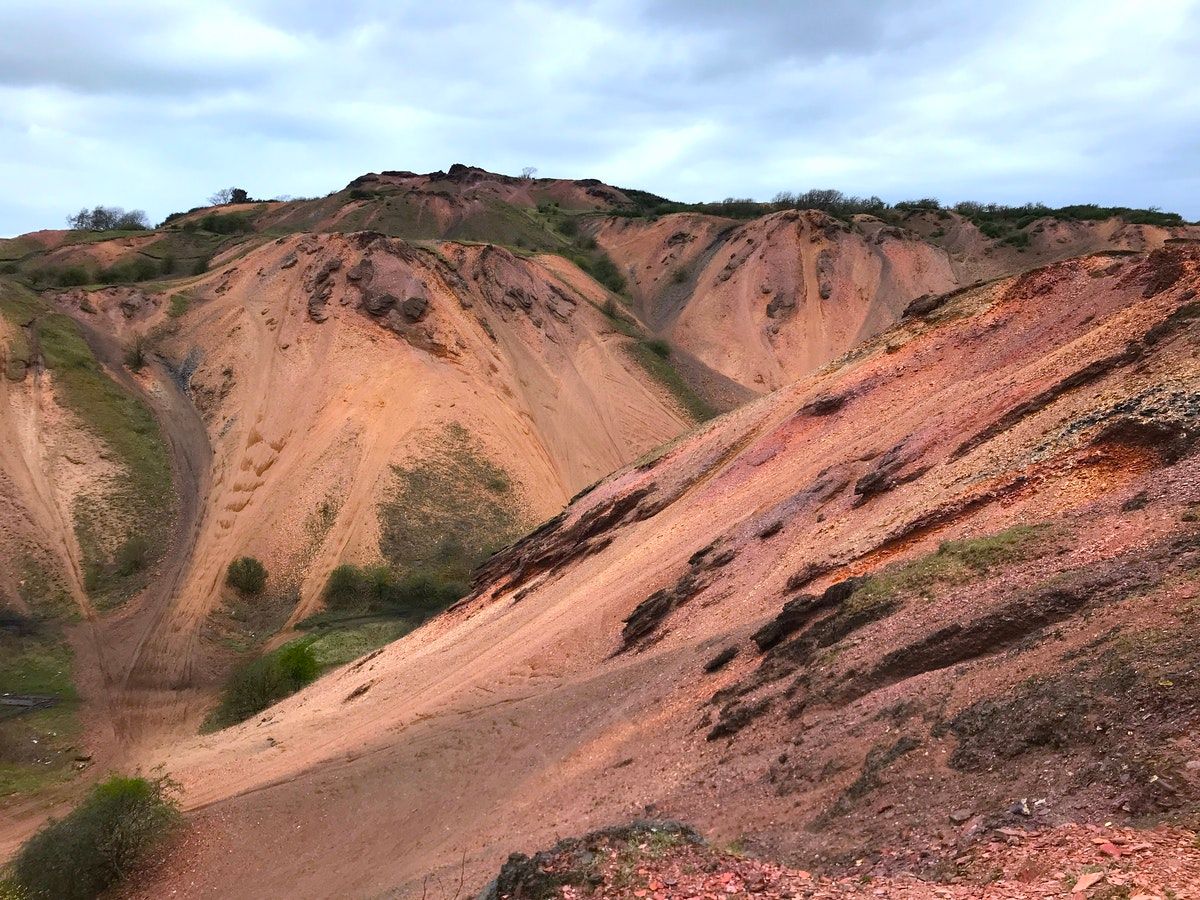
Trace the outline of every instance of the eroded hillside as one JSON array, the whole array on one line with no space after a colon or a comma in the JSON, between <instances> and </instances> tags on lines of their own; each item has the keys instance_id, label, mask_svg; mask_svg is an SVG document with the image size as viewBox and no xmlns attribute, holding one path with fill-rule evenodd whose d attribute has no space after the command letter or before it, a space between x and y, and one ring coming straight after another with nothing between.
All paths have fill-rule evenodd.
<instances>
[{"instance_id":1,"label":"eroded hillside","mask_svg":"<svg viewBox=\"0 0 1200 900\"><path fill-rule=\"evenodd\" d=\"M1197 812L1196 573L1200 557L1197 457L1200 253L1176 247L1142 254L1077 258L930 301L890 330L787 387L726 415L599 485L481 569L474 594L425 627L327 677L258 720L178 747L160 759L183 784L197 830L144 890L185 882L196 897L287 883L297 895L417 893L427 876L480 886L512 850L550 846L556 837L649 814L688 821L710 837L822 869L970 876L984 835L1071 822L1189 821ZM263 821L298 822L296 830L263 828Z\"/></svg>"}]
</instances>

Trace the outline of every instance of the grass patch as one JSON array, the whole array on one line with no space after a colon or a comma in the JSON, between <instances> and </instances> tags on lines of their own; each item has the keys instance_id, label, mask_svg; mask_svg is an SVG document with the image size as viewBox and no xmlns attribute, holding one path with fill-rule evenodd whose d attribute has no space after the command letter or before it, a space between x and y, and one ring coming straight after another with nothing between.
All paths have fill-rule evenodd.
<instances>
[{"instance_id":1,"label":"grass patch","mask_svg":"<svg viewBox=\"0 0 1200 900\"><path fill-rule=\"evenodd\" d=\"M323 671L348 663L378 648L396 640L413 630L416 623L405 619L385 618L378 621L370 621L317 630L313 635L312 650Z\"/></svg>"},{"instance_id":2,"label":"grass patch","mask_svg":"<svg viewBox=\"0 0 1200 900\"><path fill-rule=\"evenodd\" d=\"M34 341L53 377L56 398L80 418L85 428L103 442L124 471L103 494L82 498L73 511L89 589L99 607L108 608L121 602L141 587L145 570L162 551L169 525L172 500L171 471L166 446L151 410L107 377L71 318L51 311L36 296L11 284L0 284L0 314L15 324L31 324ZM131 569L117 555L128 542L139 537L147 542L142 564Z\"/></svg>"},{"instance_id":3,"label":"grass patch","mask_svg":"<svg viewBox=\"0 0 1200 900\"><path fill-rule=\"evenodd\" d=\"M167 315L172 318L179 318L185 315L190 306L190 299L185 293L175 293L170 297Z\"/></svg>"},{"instance_id":4,"label":"grass patch","mask_svg":"<svg viewBox=\"0 0 1200 900\"><path fill-rule=\"evenodd\" d=\"M82 804L61 820L51 820L24 844L8 868L0 887L17 897L53 900L90 900L121 880L149 851L160 844L180 821L173 785L164 779L150 781L143 778L113 777L94 787Z\"/></svg>"},{"instance_id":5,"label":"grass patch","mask_svg":"<svg viewBox=\"0 0 1200 900\"><path fill-rule=\"evenodd\" d=\"M388 492L378 509L380 528L380 548L386 562L397 572L416 572L446 582L468 582L473 569L492 553L519 537L525 530L525 515L507 473L488 459L463 427L455 423L447 426L433 441L425 457L406 466L393 466Z\"/></svg>"},{"instance_id":6,"label":"grass patch","mask_svg":"<svg viewBox=\"0 0 1200 900\"><path fill-rule=\"evenodd\" d=\"M653 377L668 390L692 419L697 423L706 421L716 416L716 410L691 389L670 361L670 348L665 341L641 339L627 345L626 349L637 362Z\"/></svg>"},{"instance_id":7,"label":"grass patch","mask_svg":"<svg viewBox=\"0 0 1200 900\"><path fill-rule=\"evenodd\" d=\"M998 566L1042 555L1053 547L1054 528L1046 524L1016 526L988 536L943 542L935 552L917 559L889 566L868 578L846 601L845 610L850 613L890 601L899 594L925 594L937 585L966 583L984 575Z\"/></svg>"},{"instance_id":8,"label":"grass patch","mask_svg":"<svg viewBox=\"0 0 1200 900\"><path fill-rule=\"evenodd\" d=\"M53 707L20 713L14 707L0 707L0 798L33 792L65 780L74 772L71 766L75 742L80 732L77 714L78 698L72 679L72 653L56 627L31 620L20 634L0 630L0 694L31 695L57 698Z\"/></svg>"}]
</instances>

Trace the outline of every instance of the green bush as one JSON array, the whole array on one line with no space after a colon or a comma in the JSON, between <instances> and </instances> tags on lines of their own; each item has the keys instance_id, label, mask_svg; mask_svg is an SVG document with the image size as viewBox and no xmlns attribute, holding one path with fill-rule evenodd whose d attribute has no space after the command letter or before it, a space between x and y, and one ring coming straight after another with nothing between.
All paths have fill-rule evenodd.
<instances>
[{"instance_id":1,"label":"green bush","mask_svg":"<svg viewBox=\"0 0 1200 900\"><path fill-rule=\"evenodd\" d=\"M131 259L120 262L100 271L97 276L97 280L102 283L109 284L139 282L150 280L160 276L160 265L158 261L140 255Z\"/></svg>"},{"instance_id":2,"label":"green bush","mask_svg":"<svg viewBox=\"0 0 1200 900\"><path fill-rule=\"evenodd\" d=\"M127 539L117 552L115 560L117 574L123 577L127 577L139 571L144 567L150 551L149 542L142 535L133 535Z\"/></svg>"},{"instance_id":3,"label":"green bush","mask_svg":"<svg viewBox=\"0 0 1200 900\"><path fill-rule=\"evenodd\" d=\"M198 228L211 233L224 235L246 233L253 230L253 224L247 215L240 213L217 214L213 213L202 217L198 221Z\"/></svg>"},{"instance_id":4,"label":"green bush","mask_svg":"<svg viewBox=\"0 0 1200 900\"><path fill-rule=\"evenodd\" d=\"M152 781L136 777L113 777L93 788L82 804L61 820L51 820L24 844L10 865L5 880L0 882L0 889L7 886L11 896L57 900L90 900L120 880L150 850L162 841L180 819L171 783L163 779Z\"/></svg>"},{"instance_id":5,"label":"green bush","mask_svg":"<svg viewBox=\"0 0 1200 900\"><path fill-rule=\"evenodd\" d=\"M262 592L266 584L268 573L262 562L253 557L244 556L233 560L228 566L226 580L228 584L244 594L256 595Z\"/></svg>"},{"instance_id":6,"label":"green bush","mask_svg":"<svg viewBox=\"0 0 1200 900\"><path fill-rule=\"evenodd\" d=\"M131 370L136 372L141 370L144 366L146 361L146 349L145 340L142 335L136 334L126 350L125 357L126 366Z\"/></svg>"},{"instance_id":7,"label":"green bush","mask_svg":"<svg viewBox=\"0 0 1200 900\"><path fill-rule=\"evenodd\" d=\"M615 293L621 293L626 288L626 280L614 262L606 255L601 254L587 267L590 274L601 284Z\"/></svg>"},{"instance_id":8,"label":"green bush","mask_svg":"<svg viewBox=\"0 0 1200 900\"><path fill-rule=\"evenodd\" d=\"M310 638L292 642L247 663L235 670L224 690L218 707L206 722L206 727L212 729L223 728L245 720L294 693L315 680L320 673L320 665L313 652Z\"/></svg>"},{"instance_id":9,"label":"green bush","mask_svg":"<svg viewBox=\"0 0 1200 900\"><path fill-rule=\"evenodd\" d=\"M656 338L649 339L644 342L645 347L651 352L664 359L669 358L672 352L669 343L663 339Z\"/></svg>"},{"instance_id":10,"label":"green bush","mask_svg":"<svg viewBox=\"0 0 1200 900\"><path fill-rule=\"evenodd\" d=\"M390 567L382 565L361 568L351 565L341 565L333 570L324 593L327 606L332 610L372 613L388 613L421 619L437 613L468 593L466 585L434 574L418 572L398 578Z\"/></svg>"}]
</instances>

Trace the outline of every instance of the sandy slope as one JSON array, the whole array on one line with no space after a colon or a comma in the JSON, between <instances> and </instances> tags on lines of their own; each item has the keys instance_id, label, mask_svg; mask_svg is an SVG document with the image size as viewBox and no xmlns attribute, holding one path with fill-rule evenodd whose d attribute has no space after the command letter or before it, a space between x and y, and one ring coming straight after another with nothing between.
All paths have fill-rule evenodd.
<instances>
[{"instance_id":1,"label":"sandy slope","mask_svg":"<svg viewBox=\"0 0 1200 900\"><path fill-rule=\"evenodd\" d=\"M748 839L754 846L807 859L870 857L872 866L906 866L955 855L970 831L1001 821L1014 798L1048 798L1031 813L1038 822L1117 818L1194 803L1195 690L1184 623L1197 592L1184 573L1199 564L1195 528L1181 514L1200 499L1200 472L1188 450L1198 434L1195 295L1200 258L1175 251L1148 257L1072 261L964 293L926 319L913 320L807 378L717 420L651 462L617 473L487 569L477 596L406 638L331 675L256 721L175 747L158 759L184 786L197 832L142 891L157 897L169 886L193 896L416 896L427 873L480 883L508 853L649 811L688 820L717 840ZM981 771L953 762L966 737L935 727L986 697L1014 692L1026 679L1078 672L1124 645L1105 642L1157 627L1165 662L1148 644L1137 664L1184 666L1125 696L1097 745L1069 743L1048 757L1033 744ZM804 641L765 656L746 638L801 592L936 550L940 542L1037 522L1055 523L1037 554L991 576L936 591L860 622L813 661ZM622 652L622 621L650 608L660 615ZM1153 767L1123 782L1103 767L1108 758ZM700 667L729 644L740 654L715 676ZM903 733L921 749L871 763ZM961 805L971 821L950 827L946 812ZM671 589L666 606L642 603L660 589Z\"/></svg>"},{"instance_id":2,"label":"sandy slope","mask_svg":"<svg viewBox=\"0 0 1200 900\"><path fill-rule=\"evenodd\" d=\"M553 270L495 248L448 244L429 249L366 235L292 238L260 247L190 288L192 310L179 322L166 318L167 299L124 288L88 294L94 313L81 312L82 291L63 295L81 321L114 335L160 330L159 344L202 413L204 422L170 411L188 403L164 369L152 402L177 445L176 464L191 475L181 492L199 503L182 521L178 555L167 562L153 589L106 627L124 674L120 730L130 748L163 745L192 733L208 705L224 664L202 637L209 615L221 604L224 569L236 555L252 554L265 561L279 591L298 594L291 621L316 611L328 572L341 561L372 562L379 558L377 509L394 466L421 457L451 423L464 423L482 452L510 478L530 523L552 514L578 489L685 429L685 416L629 355L599 309L603 293L573 268L555 260ZM418 321L409 321L395 304L413 295L426 302ZM324 502L336 506L334 519L314 537L313 515ZM374 316L361 308L365 299L391 296L389 311ZM371 274L346 277L368 259Z\"/></svg>"},{"instance_id":3,"label":"sandy slope","mask_svg":"<svg viewBox=\"0 0 1200 900\"><path fill-rule=\"evenodd\" d=\"M1018 248L984 236L973 223L956 213L943 210L910 212L899 227L862 214L848 225L818 211L784 211L745 223L690 213L651 219L600 219L594 236L627 276L635 301L647 322L675 345L691 353L718 372L761 394L789 383L892 325L911 300L989 279L1015 274L1053 261L1105 250L1143 251L1162 247L1166 241L1200 237L1200 228L1129 225L1115 219L1092 222L1041 220L1029 226L1030 246Z\"/></svg>"}]
</instances>

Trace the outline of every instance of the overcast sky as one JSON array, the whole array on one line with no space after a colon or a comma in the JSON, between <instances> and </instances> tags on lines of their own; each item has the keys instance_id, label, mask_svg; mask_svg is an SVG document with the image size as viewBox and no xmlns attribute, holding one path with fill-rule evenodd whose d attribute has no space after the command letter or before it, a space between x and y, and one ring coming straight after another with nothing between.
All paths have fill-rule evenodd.
<instances>
[{"instance_id":1,"label":"overcast sky","mask_svg":"<svg viewBox=\"0 0 1200 900\"><path fill-rule=\"evenodd\" d=\"M924 0L918 3L681 0L400 2L396 0L193 2L106 0L0 0L0 235L62 225L68 212L99 203L146 209L152 219L200 204L219 186L237 185L260 197L323 195L365 172L387 169L437 170L459 161L510 174L535 165L541 176L591 177L684 200L745 196L768 200L776 191L828 186L894 201L912 197L1158 206L1200 219L1200 0L1161 2Z\"/></svg>"}]
</instances>

